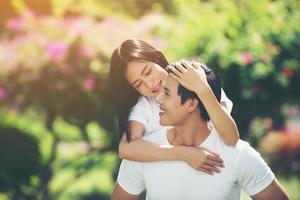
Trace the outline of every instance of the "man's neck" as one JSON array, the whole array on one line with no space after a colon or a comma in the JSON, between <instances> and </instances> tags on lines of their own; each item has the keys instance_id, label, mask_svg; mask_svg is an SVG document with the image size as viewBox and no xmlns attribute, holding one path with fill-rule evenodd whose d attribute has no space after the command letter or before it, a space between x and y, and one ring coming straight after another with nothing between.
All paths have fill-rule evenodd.
<instances>
[{"instance_id":1,"label":"man's neck","mask_svg":"<svg viewBox=\"0 0 300 200\"><path fill-rule=\"evenodd\" d=\"M168 139L170 143L171 144L177 146L177 145L192 146L197 146L203 143L208 136L209 136L211 129L208 125L208 123L207 122L202 120L198 113L191 113L191 116L190 116L183 122L179 125L177 125L171 128L168 132Z\"/></svg>"}]
</instances>

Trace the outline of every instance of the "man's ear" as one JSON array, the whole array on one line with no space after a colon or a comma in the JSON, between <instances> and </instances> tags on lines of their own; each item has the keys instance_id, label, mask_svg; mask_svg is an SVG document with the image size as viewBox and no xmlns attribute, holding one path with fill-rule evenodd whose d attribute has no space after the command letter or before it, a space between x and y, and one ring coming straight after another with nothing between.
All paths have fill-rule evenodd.
<instances>
[{"instance_id":1,"label":"man's ear","mask_svg":"<svg viewBox=\"0 0 300 200\"><path fill-rule=\"evenodd\" d=\"M188 102L188 112L190 113L194 111L194 110L198 108L199 101L197 100L199 99L189 99Z\"/></svg>"}]
</instances>

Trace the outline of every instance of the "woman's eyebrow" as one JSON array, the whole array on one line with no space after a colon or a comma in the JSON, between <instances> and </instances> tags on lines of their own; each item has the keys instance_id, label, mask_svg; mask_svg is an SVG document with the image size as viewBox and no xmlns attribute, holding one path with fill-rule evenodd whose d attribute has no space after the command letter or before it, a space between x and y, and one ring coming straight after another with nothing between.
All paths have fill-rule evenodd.
<instances>
[{"instance_id":1,"label":"woman's eyebrow","mask_svg":"<svg viewBox=\"0 0 300 200\"><path fill-rule=\"evenodd\" d=\"M147 64L143 69L140 74L143 75L144 71L145 71L149 64ZM130 84L133 86L138 82L138 81L139 80L136 80Z\"/></svg>"},{"instance_id":2,"label":"woman's eyebrow","mask_svg":"<svg viewBox=\"0 0 300 200\"><path fill-rule=\"evenodd\" d=\"M144 74L145 71L149 64L146 64L146 65L141 72L141 75Z\"/></svg>"}]
</instances>

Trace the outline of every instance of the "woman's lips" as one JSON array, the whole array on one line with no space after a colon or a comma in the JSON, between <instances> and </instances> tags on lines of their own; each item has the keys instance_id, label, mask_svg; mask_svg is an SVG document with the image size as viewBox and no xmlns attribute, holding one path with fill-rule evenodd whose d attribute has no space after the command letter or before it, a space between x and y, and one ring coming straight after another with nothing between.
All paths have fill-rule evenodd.
<instances>
[{"instance_id":1,"label":"woman's lips","mask_svg":"<svg viewBox=\"0 0 300 200\"><path fill-rule=\"evenodd\" d=\"M152 90L153 93L157 93L156 92L160 91L162 85L162 81L160 81Z\"/></svg>"}]
</instances>

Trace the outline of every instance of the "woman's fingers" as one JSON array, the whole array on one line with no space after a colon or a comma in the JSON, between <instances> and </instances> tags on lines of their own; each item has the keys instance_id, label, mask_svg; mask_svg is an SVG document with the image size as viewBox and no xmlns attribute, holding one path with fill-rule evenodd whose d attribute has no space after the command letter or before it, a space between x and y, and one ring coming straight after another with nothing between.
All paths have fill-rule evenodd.
<instances>
[{"instance_id":1,"label":"woman's fingers","mask_svg":"<svg viewBox=\"0 0 300 200\"><path fill-rule=\"evenodd\" d=\"M204 147L205 151L209 152L212 156L219 157L220 157L219 154L213 152L205 148Z\"/></svg>"},{"instance_id":2,"label":"woman's fingers","mask_svg":"<svg viewBox=\"0 0 300 200\"><path fill-rule=\"evenodd\" d=\"M191 65L196 69L199 69L197 68L201 67L201 63L200 63L193 61L192 61Z\"/></svg>"},{"instance_id":3,"label":"woman's fingers","mask_svg":"<svg viewBox=\"0 0 300 200\"><path fill-rule=\"evenodd\" d=\"M170 73L169 75L179 82L181 81L181 79L178 75L174 73Z\"/></svg>"},{"instance_id":4,"label":"woman's fingers","mask_svg":"<svg viewBox=\"0 0 300 200\"><path fill-rule=\"evenodd\" d=\"M211 160L209 158L206 162L206 164L213 166L224 167L224 166L223 162Z\"/></svg>"},{"instance_id":5,"label":"woman's fingers","mask_svg":"<svg viewBox=\"0 0 300 200\"><path fill-rule=\"evenodd\" d=\"M170 65L172 66L171 69L172 71L176 70L177 71L181 73L181 74L186 72L187 70L186 69L182 64L182 62L176 62Z\"/></svg>"},{"instance_id":6,"label":"woman's fingers","mask_svg":"<svg viewBox=\"0 0 300 200\"><path fill-rule=\"evenodd\" d=\"M213 175L213 172L201 167L197 168L197 170L199 170L203 172L208 174Z\"/></svg>"},{"instance_id":7,"label":"woman's fingers","mask_svg":"<svg viewBox=\"0 0 300 200\"><path fill-rule=\"evenodd\" d=\"M175 68L174 64L173 66L172 64L170 68L172 72L171 75L172 73L179 77L181 77L182 73L176 68Z\"/></svg>"},{"instance_id":8,"label":"woman's fingers","mask_svg":"<svg viewBox=\"0 0 300 200\"><path fill-rule=\"evenodd\" d=\"M212 172L220 173L220 168L219 170L216 166L212 166L208 165L206 166L210 168Z\"/></svg>"},{"instance_id":9,"label":"woman's fingers","mask_svg":"<svg viewBox=\"0 0 300 200\"><path fill-rule=\"evenodd\" d=\"M218 156L213 155L209 155L207 156L208 160L211 160L216 162L223 163L224 161Z\"/></svg>"},{"instance_id":10,"label":"woman's fingers","mask_svg":"<svg viewBox=\"0 0 300 200\"><path fill-rule=\"evenodd\" d=\"M184 60L180 62L181 65L184 70L187 71L188 68L192 67L191 64L192 63Z\"/></svg>"},{"instance_id":11,"label":"woman's fingers","mask_svg":"<svg viewBox=\"0 0 300 200\"><path fill-rule=\"evenodd\" d=\"M183 62L176 62L174 65L176 69L182 73L186 72L187 71L185 67L181 64L183 64Z\"/></svg>"},{"instance_id":12,"label":"woman's fingers","mask_svg":"<svg viewBox=\"0 0 300 200\"><path fill-rule=\"evenodd\" d=\"M220 171L221 170L217 169L217 167L212 166L208 165L204 165L200 167L199 166L199 170L200 168L205 170L209 172L210 175L213 175L213 173L219 173Z\"/></svg>"}]
</instances>

